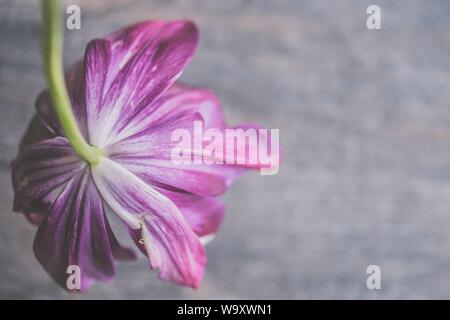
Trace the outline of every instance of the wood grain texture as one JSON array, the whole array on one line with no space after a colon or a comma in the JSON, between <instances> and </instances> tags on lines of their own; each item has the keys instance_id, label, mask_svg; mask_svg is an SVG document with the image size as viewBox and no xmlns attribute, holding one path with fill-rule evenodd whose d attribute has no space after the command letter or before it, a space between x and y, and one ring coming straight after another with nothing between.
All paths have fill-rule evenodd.
<instances>
[{"instance_id":1,"label":"wood grain texture","mask_svg":"<svg viewBox=\"0 0 450 320\"><path fill-rule=\"evenodd\" d=\"M225 197L229 214L218 236L208 247L209 264L203 285L196 291L157 281L157 273L148 270L144 258L132 264L118 264L116 280L111 284L99 284L84 296L68 295L53 283L34 258L31 248L35 230L19 215L13 213L9 163L16 153L18 141L32 115L34 99L44 86L39 53L39 2L26 0L0 0L0 195L0 298L208 298L450 298L450 37L448 31L449 1L377 0L382 10L382 31L368 31L365 24L367 6L373 2L364 0L198 1L106 1L70 1L81 5L83 30L66 32L65 61L68 65L82 56L87 42L126 24L139 20L189 18L197 23L201 31L201 42L194 60L182 77L184 81L213 88L222 100L230 124L255 120L280 131L285 160L277 176L247 175L234 186ZM382 268L382 290L376 292L366 289L366 266L376 264Z\"/></svg>"}]
</instances>

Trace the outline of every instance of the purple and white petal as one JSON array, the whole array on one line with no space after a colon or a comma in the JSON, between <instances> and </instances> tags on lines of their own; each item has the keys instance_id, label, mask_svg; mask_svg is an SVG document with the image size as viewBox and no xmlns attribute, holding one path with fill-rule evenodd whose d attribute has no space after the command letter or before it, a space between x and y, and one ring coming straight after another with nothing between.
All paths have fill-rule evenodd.
<instances>
[{"instance_id":1,"label":"purple and white petal","mask_svg":"<svg viewBox=\"0 0 450 320\"><path fill-rule=\"evenodd\" d=\"M159 127L165 123L170 123L182 116L199 114L204 124L205 129L214 128L221 130L225 128L225 121L222 108L218 99L212 91L205 89L192 87L179 82L175 83L158 98L154 103L150 104L132 119L127 126L110 142L113 144L123 140L154 127Z\"/></svg>"},{"instance_id":2,"label":"purple and white petal","mask_svg":"<svg viewBox=\"0 0 450 320\"><path fill-rule=\"evenodd\" d=\"M25 133L20 142L19 147L19 153L24 151L29 145L45 140L53 138L54 134L44 125L42 120L38 115L34 115ZM43 199L39 199L32 202L28 207L28 211L23 213L29 222L37 226L43 218L45 214L48 207L48 204L43 201ZM13 188L15 189L19 182L20 175L14 174L13 170L12 178ZM14 167L14 162L13 160L12 167Z\"/></svg>"},{"instance_id":3,"label":"purple and white petal","mask_svg":"<svg viewBox=\"0 0 450 320\"><path fill-rule=\"evenodd\" d=\"M122 166L107 158L102 158L101 162L93 168L93 178L103 198L113 211L121 217L129 226L139 247L142 241L146 252L150 259L150 268L160 268L160 278L180 284L193 287L197 287L202 279L206 262L205 251L197 236L189 226L175 204L165 196L158 192Z\"/></svg>"},{"instance_id":4,"label":"purple and white petal","mask_svg":"<svg viewBox=\"0 0 450 320\"><path fill-rule=\"evenodd\" d=\"M170 160L166 160L129 158L126 159L114 158L118 162L150 185L163 184L188 192L198 195L205 196L214 196L219 195L225 192L228 185L234 180L232 176L228 174L225 166L211 166L189 164L185 165L172 163Z\"/></svg>"},{"instance_id":5,"label":"purple and white petal","mask_svg":"<svg viewBox=\"0 0 450 320\"><path fill-rule=\"evenodd\" d=\"M194 122L205 123L200 112L192 112L191 108L187 108L182 112L177 112L172 116L165 119L155 118L157 123L113 145L108 146L104 151L105 155L127 168L149 184L159 183L171 186L192 193L205 196L213 196L222 194L231 183L241 174L241 170L222 165L208 165L192 163L177 163L172 160L172 153L179 142L173 140L172 134L175 130L184 129L193 137L194 133ZM195 155L201 154L202 150L193 149L187 151L193 160Z\"/></svg>"},{"instance_id":6,"label":"purple and white petal","mask_svg":"<svg viewBox=\"0 0 450 320\"><path fill-rule=\"evenodd\" d=\"M105 147L138 113L157 99L179 76L192 57L198 42L198 30L192 22L186 21L176 21L171 23L149 22L149 27L142 26L138 27L148 31L142 38L135 40L115 36L111 36L105 40L94 40L88 47L85 60L87 97L89 130L91 142L101 148ZM137 37L137 33L125 31L125 35ZM120 51L121 46L126 50L131 47L133 51Z\"/></svg>"},{"instance_id":7,"label":"purple and white petal","mask_svg":"<svg viewBox=\"0 0 450 320\"><path fill-rule=\"evenodd\" d=\"M113 145L107 147L104 151L105 155L122 165L150 184L157 182L163 184L170 185L176 188L200 195L217 195L223 193L226 189L228 176L223 175L222 168L193 164L180 165L174 163L171 159L172 151L177 143L172 140L172 133L179 128L185 128L192 133L194 121L201 121L201 116L197 113L193 114L186 112L178 114L178 117L151 127Z\"/></svg>"},{"instance_id":8,"label":"purple and white petal","mask_svg":"<svg viewBox=\"0 0 450 320\"><path fill-rule=\"evenodd\" d=\"M40 225L34 243L34 250L36 257L53 279L65 289L74 289L67 286L70 273L69 266L79 268L80 284L79 290L83 291L92 286L95 281L111 281L114 274L113 254L110 243L109 226L105 216L102 200L91 178L89 170L83 170L69 181L53 203L47 215Z\"/></svg>"},{"instance_id":9,"label":"purple and white petal","mask_svg":"<svg viewBox=\"0 0 450 320\"><path fill-rule=\"evenodd\" d=\"M216 234L224 218L225 210L223 203L218 199L214 197L203 197L179 191L171 190L161 187L156 187L154 188L173 201L175 205L179 208L182 214L190 226L199 237L203 237Z\"/></svg>"},{"instance_id":10,"label":"purple and white petal","mask_svg":"<svg viewBox=\"0 0 450 320\"><path fill-rule=\"evenodd\" d=\"M25 148L12 163L12 178L15 195L14 204L14 211L19 212L33 212L37 201L45 200L45 197L50 196L52 191L66 182L83 169L87 165L78 156L69 144L66 138L60 137L41 141L30 145Z\"/></svg>"},{"instance_id":11,"label":"purple and white petal","mask_svg":"<svg viewBox=\"0 0 450 320\"><path fill-rule=\"evenodd\" d=\"M161 279L171 281L177 284L187 286L194 288L198 288L203 277L207 260L204 248L200 240L186 224L178 219L175 222L162 216L145 216L141 230L129 230L134 234L133 239L137 239L137 235L142 237L138 242L140 245L142 241L146 251L146 255L150 258L150 268L160 270L159 276Z\"/></svg>"}]
</instances>

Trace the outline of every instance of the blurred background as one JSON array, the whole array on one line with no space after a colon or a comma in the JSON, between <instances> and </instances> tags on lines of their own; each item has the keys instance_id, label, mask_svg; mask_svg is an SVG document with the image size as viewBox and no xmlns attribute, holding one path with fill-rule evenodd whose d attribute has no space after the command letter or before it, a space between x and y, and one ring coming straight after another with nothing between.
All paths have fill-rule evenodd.
<instances>
[{"instance_id":1,"label":"blurred background","mask_svg":"<svg viewBox=\"0 0 450 320\"><path fill-rule=\"evenodd\" d=\"M255 121L279 130L285 158L276 176L261 176L255 172L246 175L226 193L227 217L215 240L207 246L209 263L202 286L197 290L182 288L157 279L157 272L149 271L144 257L133 263L118 263L116 279L110 284L97 284L83 296L64 292L46 274L33 255L32 244L36 229L11 210L13 196L10 178L10 161L15 157L19 140L33 114L35 97L45 86L40 55L40 0L0 0L0 236L0 298L45 299L114 299L119 298L142 299L318 299L345 299L450 298L450 35L449 31L450 2L445 0L339 0L281 0L274 1L229 0L225 1L109 0L65 1L81 6L81 30L66 31L64 59L67 67L82 56L87 42L138 20L187 18L196 22L201 32L201 41L195 58L181 78L187 83L212 88L221 99L230 124ZM368 30L366 8L371 4L380 5L382 30ZM368 290L366 268L373 263L381 268L381 290Z\"/></svg>"}]
</instances>

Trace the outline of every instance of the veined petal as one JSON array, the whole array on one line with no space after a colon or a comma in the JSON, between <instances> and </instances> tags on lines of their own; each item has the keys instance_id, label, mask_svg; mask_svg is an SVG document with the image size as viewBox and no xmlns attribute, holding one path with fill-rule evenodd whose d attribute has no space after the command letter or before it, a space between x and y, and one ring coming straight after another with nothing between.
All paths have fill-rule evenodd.
<instances>
[{"instance_id":1,"label":"veined petal","mask_svg":"<svg viewBox=\"0 0 450 320\"><path fill-rule=\"evenodd\" d=\"M43 123L42 119L38 116L34 115L25 133L20 142L19 149L19 153L24 151L29 145L45 140L53 138L54 134L50 131L47 128ZM36 225L40 223L44 216L49 205L42 199L37 199L39 200L32 201L30 205L28 205L27 211L23 212L28 221L33 224ZM14 170L12 176L13 187L16 192L16 187L19 183L20 175L14 173ZM13 160L12 167L14 167L14 162Z\"/></svg>"},{"instance_id":2,"label":"veined petal","mask_svg":"<svg viewBox=\"0 0 450 320\"><path fill-rule=\"evenodd\" d=\"M170 160L163 160L139 158L117 158L112 158L138 176L147 183L151 185L158 184L163 184L198 195L205 196L214 196L219 195L225 192L228 185L234 180L233 177L234 172L227 171L225 166L220 167L211 165L180 165L172 163Z\"/></svg>"},{"instance_id":3,"label":"veined petal","mask_svg":"<svg viewBox=\"0 0 450 320\"><path fill-rule=\"evenodd\" d=\"M170 123L188 115L193 116L192 121L195 120L194 115L198 113L201 117L197 119L202 120L204 124L205 129L214 128L221 130L225 128L225 121L222 108L218 99L212 91L202 88L192 87L178 82L175 83L167 90L153 103L147 106L131 120L127 126L110 142L113 144L133 136L154 127L159 127L165 123Z\"/></svg>"},{"instance_id":4,"label":"veined petal","mask_svg":"<svg viewBox=\"0 0 450 320\"><path fill-rule=\"evenodd\" d=\"M107 147L104 151L107 156L122 165L145 181L150 184L157 182L200 195L217 195L223 193L226 189L228 176L224 176L221 171L216 169L212 166L208 166L193 164L179 165L172 162L171 157L171 153L176 144L171 138L172 134L176 129L185 128L192 133L194 121L201 121L201 114L195 113L184 112L186 113L179 113L172 119L151 127L113 145Z\"/></svg>"},{"instance_id":5,"label":"veined petal","mask_svg":"<svg viewBox=\"0 0 450 320\"><path fill-rule=\"evenodd\" d=\"M190 226L199 237L204 237L209 235L213 235L218 231L219 227L223 220L225 212L224 204L218 199L214 197L207 197L197 196L192 194L179 191L169 190L162 187L155 187L155 189L162 193L175 203Z\"/></svg>"},{"instance_id":6,"label":"veined petal","mask_svg":"<svg viewBox=\"0 0 450 320\"><path fill-rule=\"evenodd\" d=\"M143 222L141 230L130 230L132 237L135 241L140 235L140 239L137 242L140 246L142 241L146 250L146 254L150 260L150 267L153 269L159 268L160 272L159 277L164 280L168 280L181 285L197 288L202 280L206 263L206 257L204 248L199 239L193 232L185 222L179 223L172 221L161 216L145 216Z\"/></svg>"},{"instance_id":7,"label":"veined petal","mask_svg":"<svg viewBox=\"0 0 450 320\"><path fill-rule=\"evenodd\" d=\"M180 164L172 162L172 152L179 142L171 140L174 130L185 129L193 138L194 134L194 122L205 123L199 110L205 110L209 108L217 108L217 105L208 105L204 108L200 105L188 105L184 108L175 103L172 112L165 113L161 111L153 118L155 122L144 130L140 131L113 145L108 146L104 152L109 157L137 175L149 184L159 183L167 185L199 195L206 196L213 196L221 194L226 191L227 186L231 184L241 173L242 169L221 165L208 165L192 163ZM196 150L191 150L191 156L197 155Z\"/></svg>"},{"instance_id":8,"label":"veined petal","mask_svg":"<svg viewBox=\"0 0 450 320\"><path fill-rule=\"evenodd\" d=\"M227 128L220 103L214 93L206 89L192 87L179 83L175 83L154 103L147 107L138 115L132 119L127 127L120 134L116 136L117 142L108 147L114 155L129 153L133 150L141 154L149 155L153 158L162 159L170 159L172 150L175 145L170 138L175 129L185 129L190 133L191 139L195 134L193 129L194 121L202 122L202 134L209 129L215 129L223 138L223 147L218 145L213 158L225 161L230 154L233 158L240 161L227 166L226 171L231 167L254 168L260 168L264 166L260 161L253 162L249 161L250 153L258 154L258 147L261 138L265 139L270 146L270 135L266 129L258 124L249 123ZM244 148L240 148L234 141L226 141L226 129L240 130L244 133L250 129L255 135L254 143L251 143L250 139L246 140ZM192 154L200 154L198 150L192 149ZM203 149L210 143L204 142ZM154 133L161 130L164 134ZM157 137L158 144L153 137ZM158 150L154 150L157 146Z\"/></svg>"},{"instance_id":9,"label":"veined petal","mask_svg":"<svg viewBox=\"0 0 450 320\"><path fill-rule=\"evenodd\" d=\"M262 126L251 124L245 124L228 129L237 129L242 131L244 135L247 130L253 130L254 139L244 137L245 144L243 148L237 143L228 143L226 136L227 129L220 104L216 96L208 90L191 87L177 83L172 86L155 102L130 121L129 125L117 136L118 142L108 146L105 152L112 159L118 162L137 175L146 182L152 185L159 183L202 196L214 196L222 193L248 168L258 169L265 166L259 161L254 159L258 156L258 147L261 140L258 134ZM182 129L188 132L192 140L195 135L194 122L200 122L202 126L202 132L212 128L223 137L222 143L216 142L216 147L212 156L203 152L210 142L204 142L198 151L191 142L191 149L182 153L193 159L203 155L203 160L198 163L194 161L190 163L175 163L172 158L172 153L179 142L173 141L172 136L175 130ZM231 163L226 162L230 156L235 160ZM269 144L271 139L266 139ZM255 157L250 159L250 154ZM204 163L205 158L209 163Z\"/></svg>"},{"instance_id":10,"label":"veined petal","mask_svg":"<svg viewBox=\"0 0 450 320\"><path fill-rule=\"evenodd\" d=\"M145 21L134 24L121 29L107 36L105 39L109 44L110 51L109 52L110 56L108 72L105 78L105 83L104 88L108 89L118 74L129 61L142 49L151 41L157 38L161 31L167 23L167 22L160 20L154 20L150 21Z\"/></svg>"},{"instance_id":11,"label":"veined petal","mask_svg":"<svg viewBox=\"0 0 450 320\"><path fill-rule=\"evenodd\" d=\"M36 257L53 279L65 289L74 289L67 286L68 278L70 274L69 266L79 267L80 283L80 290L86 290L96 281L110 281L114 274L113 256L110 242L109 225L106 219L101 198L90 176L89 170L85 169L72 178L66 185L52 205L47 215L40 225L34 243L34 250Z\"/></svg>"},{"instance_id":12,"label":"veined petal","mask_svg":"<svg viewBox=\"0 0 450 320\"><path fill-rule=\"evenodd\" d=\"M104 40L94 40L88 47L85 58L88 117L90 138L92 143L102 148L109 144L112 138L127 125L131 119L160 96L179 76L192 57L198 42L198 31L194 24L188 21L176 21L171 23L153 22L137 25L136 29L130 28L112 35ZM140 29L140 33L135 31Z\"/></svg>"},{"instance_id":13,"label":"veined petal","mask_svg":"<svg viewBox=\"0 0 450 320\"><path fill-rule=\"evenodd\" d=\"M127 222L129 226L134 239L141 248L140 241L143 242L146 252L150 259L150 268L160 268L160 278L196 288L201 281L206 263L205 251L198 238L186 222L179 210L172 201L151 187L120 165L107 158L102 158L101 162L93 168L93 175L95 183L104 199L114 212Z\"/></svg>"},{"instance_id":14,"label":"veined petal","mask_svg":"<svg viewBox=\"0 0 450 320\"><path fill-rule=\"evenodd\" d=\"M69 144L66 138L60 137L44 140L30 145L25 148L12 163L12 175L13 187L15 192L14 207L14 211L21 212L33 211L37 200L41 201L59 186L66 182L83 169L87 165L78 156Z\"/></svg>"},{"instance_id":15,"label":"veined petal","mask_svg":"<svg viewBox=\"0 0 450 320\"><path fill-rule=\"evenodd\" d=\"M108 157L121 156L143 157L157 159L171 159L171 152L173 147L177 145L177 142L172 141L172 133L176 130L182 128L188 130L191 135L193 135L193 125L195 121L202 121L201 115L198 114L182 113L174 117L169 121L152 126L147 127L145 130L142 130L127 138L104 148L104 152Z\"/></svg>"}]
</instances>

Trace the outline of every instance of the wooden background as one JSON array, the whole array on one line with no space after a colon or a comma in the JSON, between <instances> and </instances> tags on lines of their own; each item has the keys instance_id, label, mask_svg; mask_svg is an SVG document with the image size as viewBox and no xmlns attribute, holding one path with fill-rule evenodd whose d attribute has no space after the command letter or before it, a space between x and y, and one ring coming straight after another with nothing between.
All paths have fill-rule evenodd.
<instances>
[{"instance_id":1,"label":"wooden background","mask_svg":"<svg viewBox=\"0 0 450 320\"><path fill-rule=\"evenodd\" d=\"M194 20L201 30L201 41L196 57L182 77L184 81L213 88L222 100L230 123L257 121L271 128L279 128L284 151L284 161L277 176L246 175L224 196L229 213L219 235L208 247L209 264L202 287L196 291L157 281L157 272L148 271L144 258L135 263L117 265L117 276L113 284L99 284L84 296L69 295L58 288L43 271L31 252L35 230L19 215L13 213L9 163L16 153L18 142L33 112L34 99L44 87L39 50L40 9L37 0L0 0L0 298L256 298L450 298L450 64L449 1L423 0L368 1L364 0L192 1L109 1L105 0L69 1L82 7L82 30L66 32L65 61L68 65L82 56L87 42L137 20L188 18ZM382 8L382 31L369 31L366 27L366 7L375 2ZM382 290L372 292L366 288L366 267L372 264L380 265L382 272Z\"/></svg>"}]
</instances>

